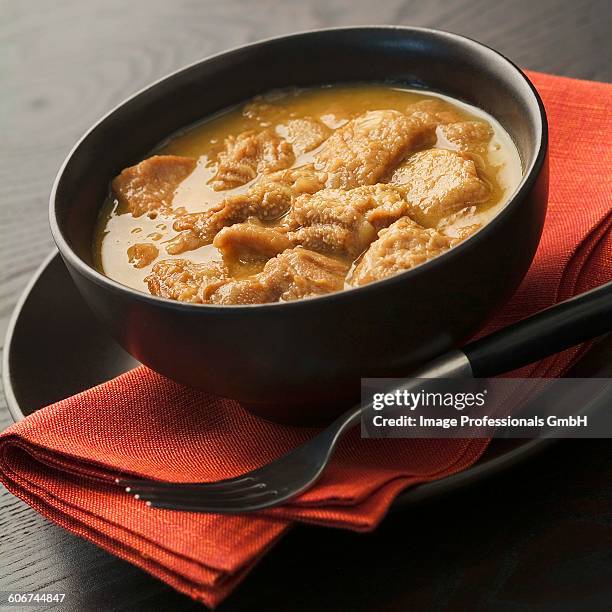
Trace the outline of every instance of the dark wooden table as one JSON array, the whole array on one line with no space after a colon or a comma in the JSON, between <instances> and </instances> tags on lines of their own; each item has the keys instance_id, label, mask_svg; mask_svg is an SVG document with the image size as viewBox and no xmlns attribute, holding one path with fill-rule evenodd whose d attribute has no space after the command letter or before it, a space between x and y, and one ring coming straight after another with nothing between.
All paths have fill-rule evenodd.
<instances>
[{"instance_id":1,"label":"dark wooden table","mask_svg":"<svg viewBox=\"0 0 612 612\"><path fill-rule=\"evenodd\" d=\"M413 2L406 0L244 0L178 0L17 2L1 0L0 39L0 316L2 337L12 309L29 276L53 247L47 224L47 198L54 175L75 139L95 120L121 100L156 78L209 54L253 40L296 30L341 25L390 23L437 27L473 37L497 49L524 67L587 79L612 81L610 30L612 15L610 0L517 0L502 2L479 0ZM607 440L561 442L523 467L452 497L391 515L375 534L364 535L304 527L295 529L249 576L241 588L222 605L220 610L556 610L612 610L612 447ZM201 607L135 568L56 527L2 489L0 493L0 590L68 592L65 610L165 610ZM0 429L11 423L3 398L0 402Z\"/></svg>"}]
</instances>

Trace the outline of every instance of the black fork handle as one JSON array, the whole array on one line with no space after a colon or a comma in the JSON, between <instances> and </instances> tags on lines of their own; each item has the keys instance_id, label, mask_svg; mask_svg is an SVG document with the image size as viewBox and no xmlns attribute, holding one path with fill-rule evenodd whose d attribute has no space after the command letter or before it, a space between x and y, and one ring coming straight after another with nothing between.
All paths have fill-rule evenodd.
<instances>
[{"instance_id":1,"label":"black fork handle","mask_svg":"<svg viewBox=\"0 0 612 612\"><path fill-rule=\"evenodd\" d=\"M474 377L489 377L504 373L534 362L601 335L612 330L612 281L603 285L546 309L534 315L471 343L461 348L470 362Z\"/></svg>"}]
</instances>

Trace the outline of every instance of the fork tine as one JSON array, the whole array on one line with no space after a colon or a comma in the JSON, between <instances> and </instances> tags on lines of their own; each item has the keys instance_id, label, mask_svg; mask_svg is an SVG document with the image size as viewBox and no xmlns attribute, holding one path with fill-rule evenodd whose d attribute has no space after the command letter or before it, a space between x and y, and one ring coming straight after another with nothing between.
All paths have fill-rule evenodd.
<instances>
[{"instance_id":1,"label":"fork tine","mask_svg":"<svg viewBox=\"0 0 612 612\"><path fill-rule=\"evenodd\" d=\"M268 490L260 493L248 495L243 495L230 499L219 499L214 496L208 499L204 499L195 496L189 499L176 499L170 496L156 499L149 499L141 498L147 505L152 507L191 511L210 511L221 512L239 511L254 504L258 504L265 501L271 501L278 497L278 492L274 490Z\"/></svg>"},{"instance_id":2,"label":"fork tine","mask_svg":"<svg viewBox=\"0 0 612 612\"><path fill-rule=\"evenodd\" d=\"M239 496L251 493L263 492L267 487L266 483L256 483L247 486L221 490L210 490L205 487L198 489L176 487L171 489L167 488L147 488L141 489L137 487L130 488L129 493L137 495L142 499L173 498L180 499L187 498L208 499L212 498L219 499L230 499Z\"/></svg>"},{"instance_id":3,"label":"fork tine","mask_svg":"<svg viewBox=\"0 0 612 612\"><path fill-rule=\"evenodd\" d=\"M139 498L145 501L164 501L189 504L196 503L210 503L222 505L238 502L243 500L247 501L253 499L269 496L274 497L278 496L278 490L269 490L261 491L239 493L232 497L228 497L220 498L216 495L206 496L199 495L185 496L168 494L154 495L143 495Z\"/></svg>"},{"instance_id":4,"label":"fork tine","mask_svg":"<svg viewBox=\"0 0 612 612\"><path fill-rule=\"evenodd\" d=\"M240 476L238 477L219 481L194 483L172 482L149 480L132 480L116 479L116 484L125 488L127 492L132 492L136 489L155 489L159 490L166 489L174 490L178 488L198 490L205 488L210 491L216 490L220 491L230 489L236 486L257 480L252 476Z\"/></svg>"}]
</instances>

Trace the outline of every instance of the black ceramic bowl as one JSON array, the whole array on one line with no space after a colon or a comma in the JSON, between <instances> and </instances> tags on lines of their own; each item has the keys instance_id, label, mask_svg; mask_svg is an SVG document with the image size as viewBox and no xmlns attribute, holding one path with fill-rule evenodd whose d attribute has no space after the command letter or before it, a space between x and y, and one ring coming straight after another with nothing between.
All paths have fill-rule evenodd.
<instances>
[{"instance_id":1,"label":"black ceramic bowl","mask_svg":"<svg viewBox=\"0 0 612 612\"><path fill-rule=\"evenodd\" d=\"M157 82L126 101L95 125L73 149L60 171L51 196L50 214L53 237L76 285L92 309L122 346L140 361L168 377L244 403L270 418L299 422L330 416L358 395L360 377L402 376L416 365L460 343L478 330L513 293L530 265L541 234L547 203L547 127L544 109L538 95L521 71L498 53L478 43L453 34L418 28L388 27L358 27L307 32L251 44L204 60ZM111 179L125 167L140 161L162 138L215 112L273 88L354 81L391 81L411 87L444 93L479 107L497 118L511 135L520 152L525 177L504 210L482 230L449 252L408 272L353 290L295 302L237 306L195 305L170 301L130 289L98 273L92 266L91 247L94 224Z\"/></svg>"}]
</instances>

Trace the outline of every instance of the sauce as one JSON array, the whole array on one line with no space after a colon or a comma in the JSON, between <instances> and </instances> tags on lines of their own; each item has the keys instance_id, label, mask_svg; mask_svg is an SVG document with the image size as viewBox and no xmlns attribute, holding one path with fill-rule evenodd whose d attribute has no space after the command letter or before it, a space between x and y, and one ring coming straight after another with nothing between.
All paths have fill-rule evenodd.
<instances>
[{"instance_id":1,"label":"sauce","mask_svg":"<svg viewBox=\"0 0 612 612\"><path fill-rule=\"evenodd\" d=\"M274 91L251 102L216 115L171 136L159 145L151 154L188 156L197 159L197 167L175 190L172 208L188 212L201 212L218 204L228 195L245 193L254 181L232 189L216 191L208 184L216 172L217 155L223 150L225 139L248 130L275 129L280 137L288 136L283 124L288 120L309 117L317 119L333 131L357 116L371 110L390 109L405 112L408 105L424 101L441 100L446 108L458 115L462 121L478 120L487 122L494 132L484 151L472 155L480 176L490 187L489 198L472 208L469 215L458 214L447 220L444 232L450 236L460 235L462 228L476 224L483 225L499 212L516 188L522 176L521 162L517 150L509 136L496 120L479 109L442 95L409 90L391 86L360 84L361 85L320 87L311 89ZM211 244L177 255L165 253L165 244L178 234L172 227L175 217L162 211L156 211L136 217L121 208L111 194L103 204L94 238L93 250L95 266L104 274L125 285L147 292L145 280L155 262L163 259L186 258L195 263L222 261L220 252ZM153 243L159 251L158 257L143 267L136 267L128 255L129 248L142 243ZM445 137L438 127L435 147L457 151L457 146ZM320 147L296 157L294 166L298 167L311 162ZM263 267L250 265L236 272L236 277L254 273Z\"/></svg>"}]
</instances>

